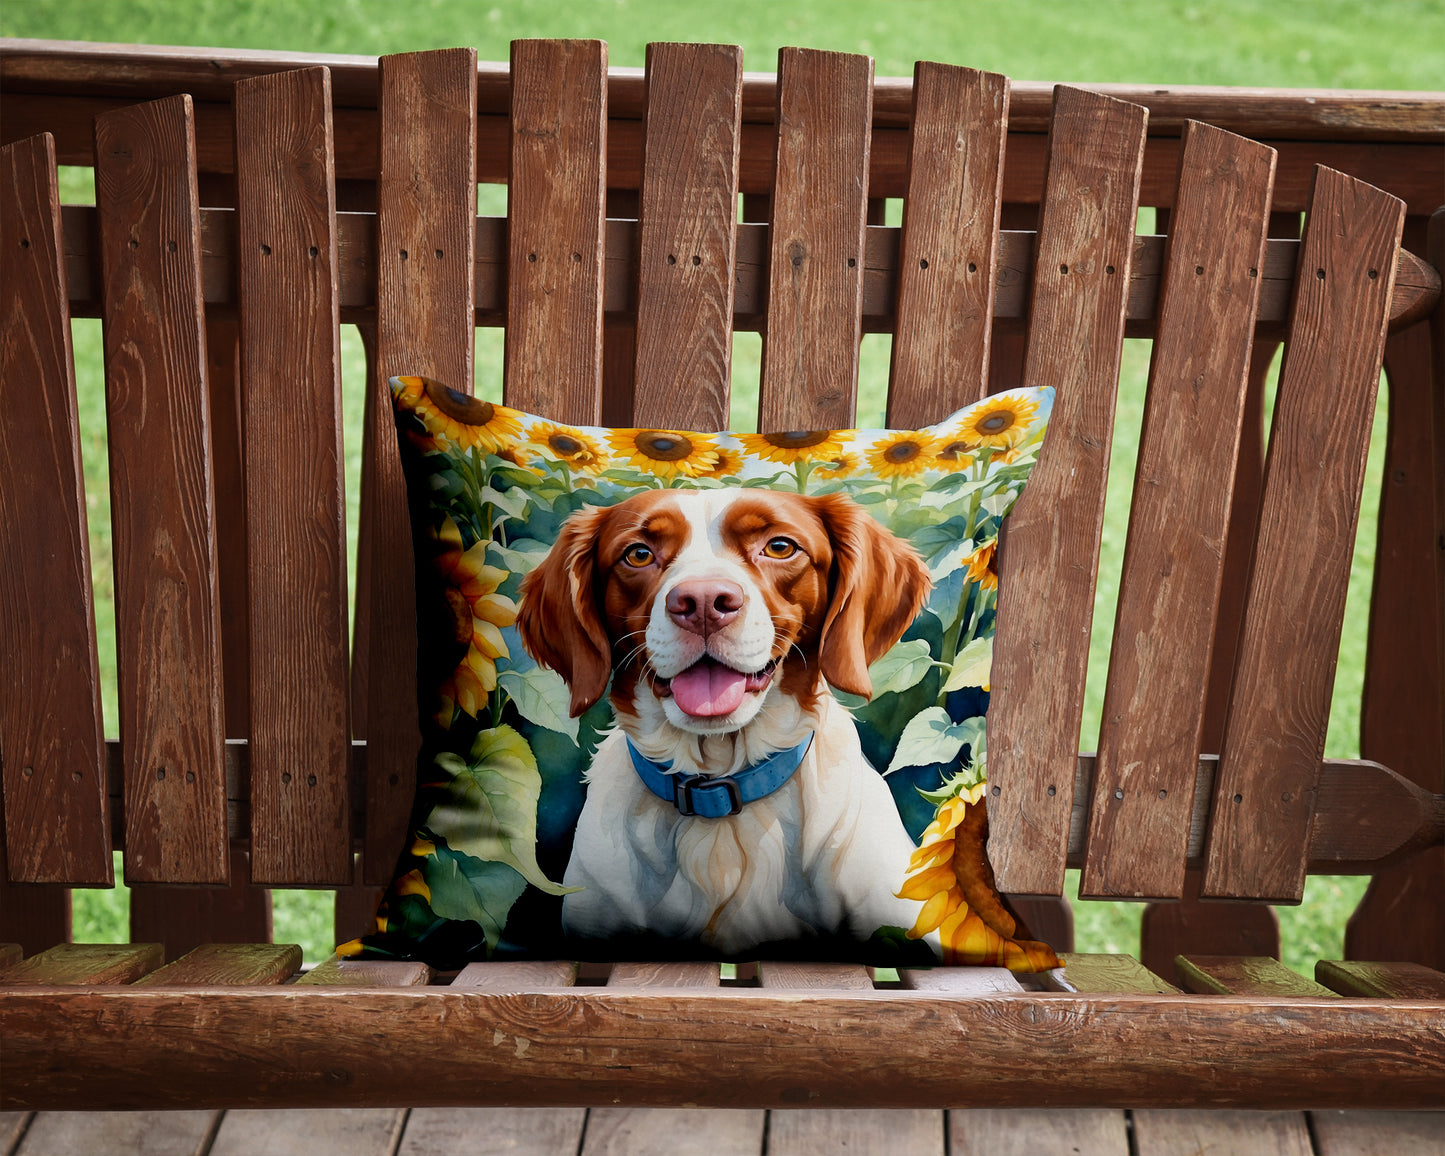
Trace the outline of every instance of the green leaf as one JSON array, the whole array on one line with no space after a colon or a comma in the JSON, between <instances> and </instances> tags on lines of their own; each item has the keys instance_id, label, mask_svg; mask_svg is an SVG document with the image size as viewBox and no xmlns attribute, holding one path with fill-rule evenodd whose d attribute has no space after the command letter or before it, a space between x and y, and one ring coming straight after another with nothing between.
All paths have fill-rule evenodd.
<instances>
[{"instance_id":1,"label":"green leaf","mask_svg":"<svg viewBox=\"0 0 1445 1156\"><path fill-rule=\"evenodd\" d=\"M978 745L983 734L984 716L979 716L954 724L944 708L935 706L921 711L911 719L905 727L892 760L885 774L890 774L905 767L916 766L946 765L954 761L965 744Z\"/></svg>"},{"instance_id":2,"label":"green leaf","mask_svg":"<svg viewBox=\"0 0 1445 1156\"><path fill-rule=\"evenodd\" d=\"M874 699L882 694L907 690L922 680L934 663L928 641L921 639L914 639L898 643L869 667Z\"/></svg>"},{"instance_id":3,"label":"green leaf","mask_svg":"<svg viewBox=\"0 0 1445 1156\"><path fill-rule=\"evenodd\" d=\"M991 669L993 640L991 635L971 640L956 656L950 674L940 692L945 693L969 687L983 687L988 685Z\"/></svg>"},{"instance_id":4,"label":"green leaf","mask_svg":"<svg viewBox=\"0 0 1445 1156\"><path fill-rule=\"evenodd\" d=\"M430 907L434 914L446 919L474 921L480 925L489 948L495 948L512 907L526 888L527 882L512 866L498 862L486 862L457 853L438 843L435 854L426 857L422 869L423 877L430 892Z\"/></svg>"},{"instance_id":5,"label":"green leaf","mask_svg":"<svg viewBox=\"0 0 1445 1156\"><path fill-rule=\"evenodd\" d=\"M537 566L546 556L550 547L545 543L529 538L516 538L506 547L495 541L488 542L488 561L504 568L513 573L526 573Z\"/></svg>"},{"instance_id":6,"label":"green leaf","mask_svg":"<svg viewBox=\"0 0 1445 1156\"><path fill-rule=\"evenodd\" d=\"M525 489L518 487L503 491L488 486L480 495L482 501L519 518L524 515L530 496Z\"/></svg>"},{"instance_id":7,"label":"green leaf","mask_svg":"<svg viewBox=\"0 0 1445 1156\"><path fill-rule=\"evenodd\" d=\"M579 720L569 716L570 692L564 680L554 671L538 666L520 645L520 637L514 647L511 636L516 628L510 627L504 631L512 656L497 663L499 685L504 688L523 716L542 727L567 735L574 743L578 742Z\"/></svg>"},{"instance_id":8,"label":"green leaf","mask_svg":"<svg viewBox=\"0 0 1445 1156\"><path fill-rule=\"evenodd\" d=\"M452 849L484 862L508 864L529 883L548 894L561 895L570 890L547 879L536 860L536 815L542 780L530 745L514 728L504 725L479 732L467 761L450 752L438 755L434 763L451 777L442 790L442 798L427 817L426 825L444 838Z\"/></svg>"}]
</instances>

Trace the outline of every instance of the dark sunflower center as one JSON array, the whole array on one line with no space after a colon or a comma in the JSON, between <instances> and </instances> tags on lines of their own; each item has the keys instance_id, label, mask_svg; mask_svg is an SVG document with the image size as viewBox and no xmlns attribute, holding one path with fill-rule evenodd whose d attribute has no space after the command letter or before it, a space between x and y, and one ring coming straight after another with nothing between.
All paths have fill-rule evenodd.
<instances>
[{"instance_id":1,"label":"dark sunflower center","mask_svg":"<svg viewBox=\"0 0 1445 1156\"><path fill-rule=\"evenodd\" d=\"M693 445L691 441L680 434L669 431L660 431L648 430L639 432L635 440L636 447L646 456L657 461L677 461L687 458L693 451Z\"/></svg>"},{"instance_id":2,"label":"dark sunflower center","mask_svg":"<svg viewBox=\"0 0 1445 1156\"><path fill-rule=\"evenodd\" d=\"M955 461L967 455L969 447L963 441L955 441L944 448L939 455L940 460Z\"/></svg>"},{"instance_id":3,"label":"dark sunflower center","mask_svg":"<svg viewBox=\"0 0 1445 1156\"><path fill-rule=\"evenodd\" d=\"M831 435L831 431L790 431L763 435L766 442L774 447L786 449L800 449L812 447L826 441Z\"/></svg>"},{"instance_id":4,"label":"dark sunflower center","mask_svg":"<svg viewBox=\"0 0 1445 1156\"><path fill-rule=\"evenodd\" d=\"M426 395L431 402L448 417L466 424L480 426L490 423L495 415L495 408L491 403L466 395L436 380L423 377L422 381Z\"/></svg>"},{"instance_id":5,"label":"dark sunflower center","mask_svg":"<svg viewBox=\"0 0 1445 1156\"><path fill-rule=\"evenodd\" d=\"M921 454L922 448L919 444L909 441L902 441L889 446L884 453L885 460L892 464L901 464L913 461Z\"/></svg>"},{"instance_id":6,"label":"dark sunflower center","mask_svg":"<svg viewBox=\"0 0 1445 1156\"><path fill-rule=\"evenodd\" d=\"M1009 411L999 411L991 414L978 423L979 431L986 434L998 434L1010 428L1016 424L1017 419L1015 414Z\"/></svg>"},{"instance_id":7,"label":"dark sunflower center","mask_svg":"<svg viewBox=\"0 0 1445 1156\"><path fill-rule=\"evenodd\" d=\"M562 456L571 456L581 453L585 448L582 442L568 434L556 433L548 437L548 445L556 453Z\"/></svg>"}]
</instances>

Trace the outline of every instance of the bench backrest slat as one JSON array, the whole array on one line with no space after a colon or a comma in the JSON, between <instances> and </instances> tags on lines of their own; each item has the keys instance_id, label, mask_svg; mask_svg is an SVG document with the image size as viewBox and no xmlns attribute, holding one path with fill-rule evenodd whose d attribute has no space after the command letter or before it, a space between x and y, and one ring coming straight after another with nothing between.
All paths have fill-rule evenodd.
<instances>
[{"instance_id":1,"label":"bench backrest slat","mask_svg":"<svg viewBox=\"0 0 1445 1156\"><path fill-rule=\"evenodd\" d=\"M760 387L759 430L770 431L850 428L854 424L865 256L873 63L867 56L788 48L779 53L776 176L772 194L767 315Z\"/></svg>"},{"instance_id":2,"label":"bench backrest slat","mask_svg":"<svg viewBox=\"0 0 1445 1156\"><path fill-rule=\"evenodd\" d=\"M1181 897L1184 884L1187 830L1192 807L1214 627L1264 256L1274 161L1273 149L1197 122L1186 127L1175 210L1172 215L1159 313L1098 750L1083 893L1116 897Z\"/></svg>"},{"instance_id":3,"label":"bench backrest slat","mask_svg":"<svg viewBox=\"0 0 1445 1156\"><path fill-rule=\"evenodd\" d=\"M728 425L737 225L737 196L743 53L735 46L658 44L648 46L646 118L638 229L637 316L633 421L637 426L711 430Z\"/></svg>"},{"instance_id":4,"label":"bench backrest slat","mask_svg":"<svg viewBox=\"0 0 1445 1156\"><path fill-rule=\"evenodd\" d=\"M1046 187L1040 215L1023 383L1057 390L1045 449L1008 526L1001 574L989 723L990 851L1001 889L1006 893L1059 894L1062 889L1095 583L1147 117L1146 109L1062 85L1056 92Z\"/></svg>"},{"instance_id":5,"label":"bench backrest slat","mask_svg":"<svg viewBox=\"0 0 1445 1156\"><path fill-rule=\"evenodd\" d=\"M1010 87L1005 76L921 61L915 66L913 126L910 142L909 173L898 264L898 323L893 343L887 422L890 428L917 429L981 398L986 392L999 243L998 233Z\"/></svg>"},{"instance_id":6,"label":"bench backrest slat","mask_svg":"<svg viewBox=\"0 0 1445 1156\"><path fill-rule=\"evenodd\" d=\"M200 284L199 209L190 96L183 95L110 112L96 122L96 194L102 253L108 448L111 468L118 681L125 789L127 880L226 883L228 876L221 643L203 303Z\"/></svg>"},{"instance_id":7,"label":"bench backrest slat","mask_svg":"<svg viewBox=\"0 0 1445 1156\"><path fill-rule=\"evenodd\" d=\"M6 708L0 715L0 748L4 754L6 850L11 877L22 881L110 885L113 879L97 653L73 363L53 140L47 133L0 149L0 248L6 268L0 280L0 413L0 546L0 664L7 673Z\"/></svg>"},{"instance_id":8,"label":"bench backrest slat","mask_svg":"<svg viewBox=\"0 0 1445 1156\"><path fill-rule=\"evenodd\" d=\"M1307 862L1306 843L1323 749L1375 398L1405 207L1397 198L1324 167L1319 169L1303 246L1266 467L1259 529L1211 821L1203 894L1297 903L1302 895Z\"/></svg>"},{"instance_id":9,"label":"bench backrest slat","mask_svg":"<svg viewBox=\"0 0 1445 1156\"><path fill-rule=\"evenodd\" d=\"M288 884L346 883L351 880L349 684L335 222L329 77L325 70L302 70L242 81L236 87L239 276L245 435L251 640L251 735L252 877L257 882Z\"/></svg>"},{"instance_id":10,"label":"bench backrest slat","mask_svg":"<svg viewBox=\"0 0 1445 1156\"><path fill-rule=\"evenodd\" d=\"M505 344L505 403L564 423L595 424L600 420L607 124L605 43L588 40L522 40L512 45L512 111L510 181L508 188L508 321Z\"/></svg>"},{"instance_id":11,"label":"bench backrest slat","mask_svg":"<svg viewBox=\"0 0 1445 1156\"><path fill-rule=\"evenodd\" d=\"M363 865L368 881L385 882L405 837L419 741L415 672L416 637L412 541L404 480L397 451L388 378L401 374L425 374L465 393L472 393L474 320L476 53L472 48L384 57L380 70L380 176L378 184L376 345L366 404L362 491L363 524L359 543L358 602L365 591L364 615L357 614L356 650L365 647L364 659L354 669L387 673L364 681L367 750L365 855Z\"/></svg>"}]
</instances>

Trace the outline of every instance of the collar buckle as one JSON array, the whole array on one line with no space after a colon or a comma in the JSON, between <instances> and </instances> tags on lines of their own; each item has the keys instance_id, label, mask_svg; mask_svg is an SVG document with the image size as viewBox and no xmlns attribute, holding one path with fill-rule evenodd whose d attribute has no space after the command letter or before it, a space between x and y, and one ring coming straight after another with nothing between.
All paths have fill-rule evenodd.
<instances>
[{"instance_id":1,"label":"collar buckle","mask_svg":"<svg viewBox=\"0 0 1445 1156\"><path fill-rule=\"evenodd\" d=\"M684 816L693 816L699 813L693 797L695 792L721 788L727 795L729 809L725 813L711 814L712 808L704 810L705 817L728 817L741 813L743 802L737 782L731 777L710 777L697 774L679 775L673 777L674 789L674 803L679 813ZM714 792L710 797L718 799Z\"/></svg>"}]
</instances>

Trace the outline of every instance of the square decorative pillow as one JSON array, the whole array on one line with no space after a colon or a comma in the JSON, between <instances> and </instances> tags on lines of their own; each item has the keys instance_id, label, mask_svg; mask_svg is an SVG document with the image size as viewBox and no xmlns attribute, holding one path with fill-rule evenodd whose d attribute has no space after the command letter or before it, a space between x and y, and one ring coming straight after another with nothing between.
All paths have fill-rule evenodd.
<instances>
[{"instance_id":1,"label":"square decorative pillow","mask_svg":"<svg viewBox=\"0 0 1445 1156\"><path fill-rule=\"evenodd\" d=\"M1036 971L1060 965L1049 946L1033 941L996 891L985 853L986 712L997 586L994 552L1000 523L1022 490L1043 439L1054 395L1046 388L999 393L922 431L853 430L750 434L568 427L467 396L426 378L391 380L409 493L416 555L422 745L410 837L371 934L342 947L343 954L423 959L442 969L499 958L806 958L882 964L974 963Z\"/></svg>"}]
</instances>

